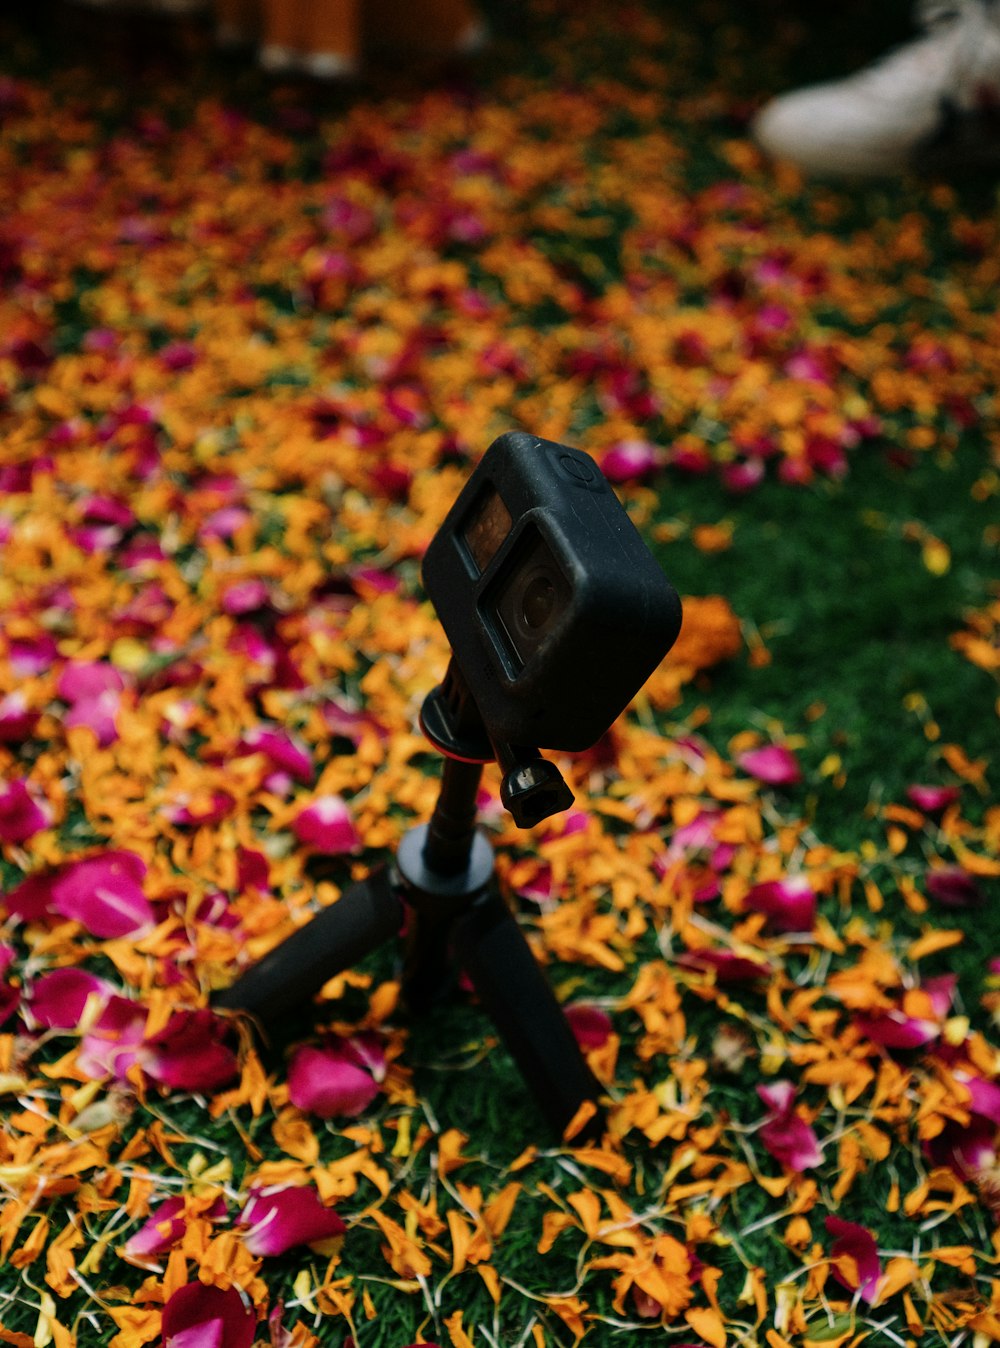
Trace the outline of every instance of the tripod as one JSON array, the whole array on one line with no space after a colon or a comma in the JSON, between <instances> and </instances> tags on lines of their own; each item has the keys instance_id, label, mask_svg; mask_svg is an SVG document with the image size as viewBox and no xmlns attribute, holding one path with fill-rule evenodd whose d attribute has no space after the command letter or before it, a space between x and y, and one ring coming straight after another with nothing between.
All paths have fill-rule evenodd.
<instances>
[{"instance_id":1,"label":"tripod","mask_svg":"<svg viewBox=\"0 0 1000 1348\"><path fill-rule=\"evenodd\" d=\"M395 863L377 868L214 998L214 1006L251 1013L266 1027L316 993L325 982L403 932L402 998L411 1013L418 1015L443 999L455 984L457 969L464 970L515 1061L548 1124L561 1136L585 1101L594 1102L596 1111L578 1133L578 1139L599 1136L603 1120L596 1103L601 1088L587 1065L552 990L515 919L496 889L492 846L476 822L476 799L484 763L497 758L505 772L501 797L521 826L533 824L571 804L572 796L554 765L526 747L491 743L454 659L442 684L428 695L421 712L421 727L432 744L444 754L440 792L430 821L407 832L398 846Z\"/></svg>"}]
</instances>

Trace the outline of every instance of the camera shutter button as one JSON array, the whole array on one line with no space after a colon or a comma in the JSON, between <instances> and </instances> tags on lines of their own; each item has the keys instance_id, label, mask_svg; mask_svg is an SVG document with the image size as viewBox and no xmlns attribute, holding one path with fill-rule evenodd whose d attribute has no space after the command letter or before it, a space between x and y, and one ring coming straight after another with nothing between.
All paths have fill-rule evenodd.
<instances>
[{"instance_id":1,"label":"camera shutter button","mask_svg":"<svg viewBox=\"0 0 1000 1348\"><path fill-rule=\"evenodd\" d=\"M569 454L561 454L558 461L561 468L565 474L578 482L589 486L594 483L597 477L597 469L586 459Z\"/></svg>"}]
</instances>

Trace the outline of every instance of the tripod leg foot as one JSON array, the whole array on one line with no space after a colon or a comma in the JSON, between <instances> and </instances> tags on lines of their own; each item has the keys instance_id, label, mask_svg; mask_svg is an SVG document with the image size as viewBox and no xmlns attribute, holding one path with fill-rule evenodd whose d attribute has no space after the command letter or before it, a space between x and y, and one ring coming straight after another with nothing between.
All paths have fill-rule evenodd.
<instances>
[{"instance_id":1,"label":"tripod leg foot","mask_svg":"<svg viewBox=\"0 0 1000 1348\"><path fill-rule=\"evenodd\" d=\"M395 892L389 869L383 867L345 891L338 900L264 957L226 989L213 998L214 1007L251 1013L266 1026L274 1025L282 1014L302 1005L317 992L328 979L358 963L365 956L398 934L403 922L404 907Z\"/></svg>"},{"instance_id":2,"label":"tripod leg foot","mask_svg":"<svg viewBox=\"0 0 1000 1348\"><path fill-rule=\"evenodd\" d=\"M498 893L492 891L472 905L468 913L457 921L452 933L454 947L483 1004L495 1024L550 1126L562 1136L582 1105L589 1101L596 1105L602 1089L585 1060L552 989L515 920ZM599 1107L575 1140L592 1140L603 1132L603 1115Z\"/></svg>"}]
</instances>

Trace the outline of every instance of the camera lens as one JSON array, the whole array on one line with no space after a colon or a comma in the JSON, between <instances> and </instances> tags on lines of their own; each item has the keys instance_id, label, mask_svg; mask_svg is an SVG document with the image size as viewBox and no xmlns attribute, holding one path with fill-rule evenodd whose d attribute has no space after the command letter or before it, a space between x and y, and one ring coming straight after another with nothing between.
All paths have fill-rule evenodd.
<instances>
[{"instance_id":1,"label":"camera lens","mask_svg":"<svg viewBox=\"0 0 1000 1348\"><path fill-rule=\"evenodd\" d=\"M480 611L498 649L513 673L519 672L543 646L556 637L572 607L572 588L552 549L536 527L529 527L524 531L507 558L500 573L484 594Z\"/></svg>"},{"instance_id":2,"label":"camera lens","mask_svg":"<svg viewBox=\"0 0 1000 1348\"><path fill-rule=\"evenodd\" d=\"M556 587L551 577L545 574L538 574L531 579L526 586L521 600L521 614L524 624L533 631L542 628L551 618L556 606Z\"/></svg>"}]
</instances>

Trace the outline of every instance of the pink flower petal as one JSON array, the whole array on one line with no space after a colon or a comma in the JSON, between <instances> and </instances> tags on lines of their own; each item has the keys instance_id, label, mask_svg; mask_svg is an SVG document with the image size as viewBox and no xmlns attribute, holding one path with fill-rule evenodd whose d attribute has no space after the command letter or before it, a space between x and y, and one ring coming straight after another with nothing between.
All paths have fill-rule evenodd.
<instances>
[{"instance_id":1,"label":"pink flower petal","mask_svg":"<svg viewBox=\"0 0 1000 1348\"><path fill-rule=\"evenodd\" d=\"M61 700L71 703L93 700L108 692L120 693L126 686L124 677L114 666L106 662L69 662L62 672L57 683L56 692Z\"/></svg>"},{"instance_id":2,"label":"pink flower petal","mask_svg":"<svg viewBox=\"0 0 1000 1348\"><path fill-rule=\"evenodd\" d=\"M851 1021L859 1034L870 1042L891 1049L911 1049L924 1046L939 1037L941 1027L936 1022L906 1015L898 1010L875 1016L855 1015Z\"/></svg>"},{"instance_id":3,"label":"pink flower petal","mask_svg":"<svg viewBox=\"0 0 1000 1348\"><path fill-rule=\"evenodd\" d=\"M772 966L763 960L757 960L737 955L730 951L706 948L684 952L676 961L681 967L702 971L714 971L718 983L743 983L770 976L773 972Z\"/></svg>"},{"instance_id":4,"label":"pink flower petal","mask_svg":"<svg viewBox=\"0 0 1000 1348\"><path fill-rule=\"evenodd\" d=\"M16 779L5 787L0 787L0 843L19 844L25 842L48 826L51 821L48 812L34 799L24 779Z\"/></svg>"},{"instance_id":5,"label":"pink flower petal","mask_svg":"<svg viewBox=\"0 0 1000 1348\"><path fill-rule=\"evenodd\" d=\"M252 1191L238 1219L240 1225L250 1228L244 1233L243 1242L252 1255L278 1255L298 1245L320 1241L344 1234L347 1226L334 1210L323 1205L316 1190L310 1186L274 1186Z\"/></svg>"},{"instance_id":6,"label":"pink flower petal","mask_svg":"<svg viewBox=\"0 0 1000 1348\"><path fill-rule=\"evenodd\" d=\"M647 441L638 439L629 439L616 442L602 455L600 467L605 477L612 483L620 483L648 478L659 467L662 456L658 447Z\"/></svg>"},{"instance_id":7,"label":"pink flower petal","mask_svg":"<svg viewBox=\"0 0 1000 1348\"><path fill-rule=\"evenodd\" d=\"M19 677L31 677L45 672L50 669L58 653L56 644L53 638L46 633L38 636L12 640L9 644L8 651L12 671Z\"/></svg>"},{"instance_id":8,"label":"pink flower petal","mask_svg":"<svg viewBox=\"0 0 1000 1348\"><path fill-rule=\"evenodd\" d=\"M116 719L121 707L121 694L114 690L107 690L92 698L81 698L68 709L63 719L65 726L71 729L81 727L90 728L94 733L100 747L107 747L118 739L118 732Z\"/></svg>"},{"instance_id":9,"label":"pink flower petal","mask_svg":"<svg viewBox=\"0 0 1000 1348\"><path fill-rule=\"evenodd\" d=\"M955 1078L968 1089L970 1095L969 1110L973 1115L986 1119L1000 1128L1000 1083L962 1073L956 1071Z\"/></svg>"},{"instance_id":10,"label":"pink flower petal","mask_svg":"<svg viewBox=\"0 0 1000 1348\"><path fill-rule=\"evenodd\" d=\"M794 1111L794 1087L790 1082L776 1081L768 1087L758 1085L757 1094L768 1109L769 1114L758 1134L766 1150L785 1167L800 1173L821 1163L822 1156L814 1130Z\"/></svg>"},{"instance_id":11,"label":"pink flower petal","mask_svg":"<svg viewBox=\"0 0 1000 1348\"><path fill-rule=\"evenodd\" d=\"M47 870L28 877L8 893L2 896L4 906L10 915L24 921L36 921L51 911L52 887L58 875L57 871Z\"/></svg>"},{"instance_id":12,"label":"pink flower petal","mask_svg":"<svg viewBox=\"0 0 1000 1348\"><path fill-rule=\"evenodd\" d=\"M952 786L938 786L914 784L906 787L906 796L917 808L928 813L938 813L961 798L959 788Z\"/></svg>"},{"instance_id":13,"label":"pink flower petal","mask_svg":"<svg viewBox=\"0 0 1000 1348\"><path fill-rule=\"evenodd\" d=\"M0 743L13 744L20 744L31 737L39 719L39 713L29 709L25 695L18 689L0 699Z\"/></svg>"},{"instance_id":14,"label":"pink flower petal","mask_svg":"<svg viewBox=\"0 0 1000 1348\"><path fill-rule=\"evenodd\" d=\"M863 1300L873 1304L877 1296L878 1283L882 1272L875 1239L865 1227L841 1219L835 1216L828 1216L825 1220L826 1230L835 1238L831 1251L833 1277L852 1292L857 1292ZM856 1281L852 1271L839 1262L844 1255L853 1262L856 1269Z\"/></svg>"},{"instance_id":15,"label":"pink flower petal","mask_svg":"<svg viewBox=\"0 0 1000 1348\"><path fill-rule=\"evenodd\" d=\"M324 795L318 797L298 814L292 825L295 834L299 841L323 853L334 854L359 851L361 843L345 802L338 795Z\"/></svg>"},{"instance_id":16,"label":"pink flower petal","mask_svg":"<svg viewBox=\"0 0 1000 1348\"><path fill-rule=\"evenodd\" d=\"M256 1317L235 1286L224 1289L195 1281L179 1288L164 1305L162 1323L162 1348L251 1348L255 1335Z\"/></svg>"},{"instance_id":17,"label":"pink flower petal","mask_svg":"<svg viewBox=\"0 0 1000 1348\"><path fill-rule=\"evenodd\" d=\"M270 727L258 727L246 733L239 742L236 749L237 755L258 753L265 756L275 766L306 785L311 782L314 774L313 762L307 747L297 738L278 728Z\"/></svg>"},{"instance_id":18,"label":"pink flower petal","mask_svg":"<svg viewBox=\"0 0 1000 1348\"><path fill-rule=\"evenodd\" d=\"M947 1166L962 1178L975 1180L980 1175L989 1175L997 1168L997 1125L988 1119L974 1113L968 1125L949 1121L938 1135L924 1143L924 1154L933 1166Z\"/></svg>"},{"instance_id":19,"label":"pink flower petal","mask_svg":"<svg viewBox=\"0 0 1000 1348\"><path fill-rule=\"evenodd\" d=\"M979 906L984 900L984 893L976 878L959 865L938 867L927 871L925 878L925 883L928 894L940 905L951 908L969 908Z\"/></svg>"},{"instance_id":20,"label":"pink flower petal","mask_svg":"<svg viewBox=\"0 0 1000 1348\"><path fill-rule=\"evenodd\" d=\"M760 458L751 458L746 460L729 463L724 466L721 473L723 483L730 492L741 494L751 491L763 481L765 476L765 464Z\"/></svg>"},{"instance_id":21,"label":"pink flower petal","mask_svg":"<svg viewBox=\"0 0 1000 1348\"><path fill-rule=\"evenodd\" d=\"M377 1043L371 1036L359 1036L355 1039L335 1041L322 1048L303 1046L296 1051L289 1066L288 1083L290 1099L296 1107L324 1118L330 1118L340 1115L355 1116L363 1112L376 1097L385 1072L385 1062Z\"/></svg>"},{"instance_id":22,"label":"pink flower petal","mask_svg":"<svg viewBox=\"0 0 1000 1348\"><path fill-rule=\"evenodd\" d=\"M164 813L169 822L180 827L198 827L217 824L230 813L236 804L234 797L224 790L216 790L203 798L181 797L165 809Z\"/></svg>"},{"instance_id":23,"label":"pink flower petal","mask_svg":"<svg viewBox=\"0 0 1000 1348\"><path fill-rule=\"evenodd\" d=\"M238 1072L238 1061L234 1052L223 1041L228 1032L228 1022L203 1007L195 1011L178 1011L172 1015L164 1029L146 1041L146 1052L143 1065L149 1076L160 1083L176 1089L195 1092L212 1091L230 1082Z\"/></svg>"},{"instance_id":24,"label":"pink flower petal","mask_svg":"<svg viewBox=\"0 0 1000 1348\"><path fill-rule=\"evenodd\" d=\"M516 893L521 897L534 902L545 904L552 900L554 893L554 884L552 868L549 864L544 862L538 864L533 876L523 883L516 886Z\"/></svg>"},{"instance_id":25,"label":"pink flower petal","mask_svg":"<svg viewBox=\"0 0 1000 1348\"><path fill-rule=\"evenodd\" d=\"M766 914L770 929L780 932L812 932L815 923L817 903L816 896L808 882L803 876L790 876L783 880L766 882L753 886L744 899L744 906L746 910Z\"/></svg>"},{"instance_id":26,"label":"pink flower petal","mask_svg":"<svg viewBox=\"0 0 1000 1348\"><path fill-rule=\"evenodd\" d=\"M147 1012L142 1005L117 995L110 998L92 1030L82 1036L77 1057L77 1064L81 1071L93 1079L112 1077L119 1081L126 1081L129 1069L141 1059Z\"/></svg>"},{"instance_id":27,"label":"pink flower petal","mask_svg":"<svg viewBox=\"0 0 1000 1348\"><path fill-rule=\"evenodd\" d=\"M140 1256L157 1256L170 1250L176 1242L182 1238L186 1230L185 1205L183 1197L172 1197L158 1205L139 1229L125 1243L122 1252L125 1258Z\"/></svg>"},{"instance_id":28,"label":"pink flower petal","mask_svg":"<svg viewBox=\"0 0 1000 1348\"><path fill-rule=\"evenodd\" d=\"M32 1020L39 1025L48 1028L73 1029L81 1023L88 1001L92 998L107 1002L115 993L114 985L83 969L69 967L56 969L41 976L32 983L28 999L28 1007Z\"/></svg>"},{"instance_id":29,"label":"pink flower petal","mask_svg":"<svg viewBox=\"0 0 1000 1348\"><path fill-rule=\"evenodd\" d=\"M781 745L770 745L741 754L737 760L740 767L763 783L774 786L792 785L801 781L802 775L797 759L791 751Z\"/></svg>"},{"instance_id":30,"label":"pink flower petal","mask_svg":"<svg viewBox=\"0 0 1000 1348\"><path fill-rule=\"evenodd\" d=\"M237 883L240 891L255 889L263 894L270 893L270 870L268 860L264 853L241 847L237 854Z\"/></svg>"},{"instance_id":31,"label":"pink flower petal","mask_svg":"<svg viewBox=\"0 0 1000 1348\"><path fill-rule=\"evenodd\" d=\"M222 596L222 608L228 614L238 616L257 611L267 604L270 592L264 582L258 579L249 579L229 586Z\"/></svg>"},{"instance_id":32,"label":"pink flower petal","mask_svg":"<svg viewBox=\"0 0 1000 1348\"><path fill-rule=\"evenodd\" d=\"M71 863L62 869L52 885L52 907L63 916L80 922L91 934L107 940L149 931L154 925L154 911L143 893L141 881L145 874L145 865L136 854L123 850L114 850Z\"/></svg>"},{"instance_id":33,"label":"pink flower petal","mask_svg":"<svg viewBox=\"0 0 1000 1348\"><path fill-rule=\"evenodd\" d=\"M207 517L199 530L199 538L203 540L209 538L230 538L253 518L251 512L241 506L231 505L222 507Z\"/></svg>"},{"instance_id":34,"label":"pink flower petal","mask_svg":"<svg viewBox=\"0 0 1000 1348\"><path fill-rule=\"evenodd\" d=\"M585 1050L602 1047L613 1033L613 1024L610 1017L603 1009L582 1003L565 1006L565 1014L578 1044Z\"/></svg>"}]
</instances>

